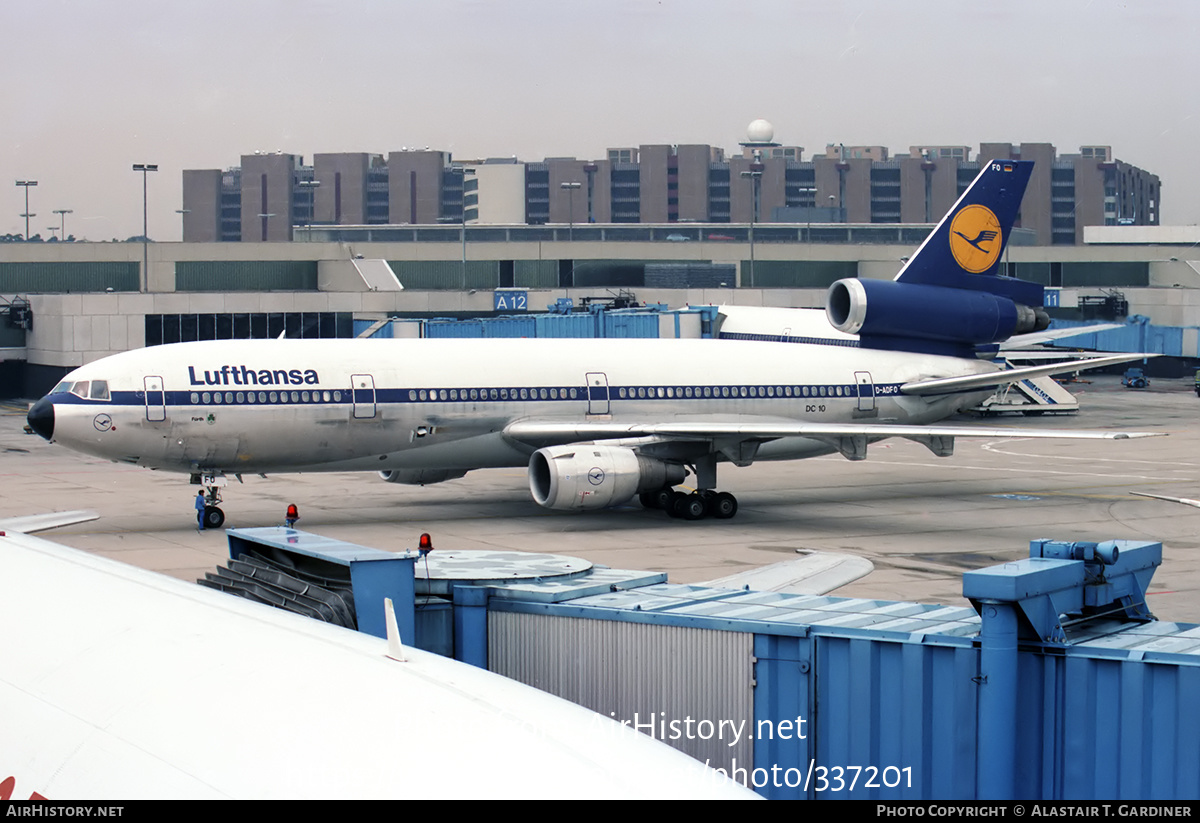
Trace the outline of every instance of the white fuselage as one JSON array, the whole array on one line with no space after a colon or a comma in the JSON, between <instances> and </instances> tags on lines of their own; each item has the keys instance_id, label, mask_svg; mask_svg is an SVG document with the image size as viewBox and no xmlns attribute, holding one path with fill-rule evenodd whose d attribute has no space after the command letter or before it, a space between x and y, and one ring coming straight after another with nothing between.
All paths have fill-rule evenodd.
<instances>
[{"instance_id":1,"label":"white fuselage","mask_svg":"<svg viewBox=\"0 0 1200 823\"><path fill-rule=\"evenodd\" d=\"M974 374L994 370L990 363L949 357L832 346L730 340L494 339L354 340L223 341L174 344L137 350L102 359L73 371L48 398L54 403L54 440L77 450L120 461L167 470L253 472L471 468L525 466L533 449L504 435L505 426L517 420L647 422L750 419L917 424L936 422L979 400L986 392L927 398L901 395L900 386L916 379ZM756 459L788 459L830 452L829 444L798 436L764 444ZM105 381L107 399L80 387L81 382Z\"/></svg>"}]
</instances>

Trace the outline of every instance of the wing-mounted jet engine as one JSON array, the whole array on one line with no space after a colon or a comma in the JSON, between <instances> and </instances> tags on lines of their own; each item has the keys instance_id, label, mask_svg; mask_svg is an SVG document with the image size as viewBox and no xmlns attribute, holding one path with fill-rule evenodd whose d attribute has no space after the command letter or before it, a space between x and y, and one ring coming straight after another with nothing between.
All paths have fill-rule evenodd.
<instances>
[{"instance_id":1,"label":"wing-mounted jet engine","mask_svg":"<svg viewBox=\"0 0 1200 823\"><path fill-rule=\"evenodd\" d=\"M535 502L547 508L562 510L589 510L619 505L632 499L635 495L650 493L682 483L686 474L685 467L641 455L628 448L581 443L540 449L532 455L529 466L530 489Z\"/></svg>"}]
</instances>

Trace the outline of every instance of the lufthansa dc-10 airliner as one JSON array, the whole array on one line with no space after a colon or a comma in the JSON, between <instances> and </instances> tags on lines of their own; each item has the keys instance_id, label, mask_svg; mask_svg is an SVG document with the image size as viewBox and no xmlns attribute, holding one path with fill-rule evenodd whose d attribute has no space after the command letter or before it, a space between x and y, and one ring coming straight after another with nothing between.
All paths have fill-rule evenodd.
<instances>
[{"instance_id":1,"label":"lufthansa dc-10 airliner","mask_svg":"<svg viewBox=\"0 0 1200 823\"><path fill-rule=\"evenodd\" d=\"M28 424L43 437L73 449L123 463L189 474L206 489L206 524L221 526L220 491L228 474L374 470L392 482L426 484L457 478L474 469L527 466L531 494L539 505L558 510L585 510L620 505L639 495L643 504L685 519L733 517L739 504L731 494L717 490L717 467L839 453L852 460L864 459L869 444L893 436L921 442L939 457L952 454L954 437L1062 437L1123 439L1140 433L965 427L939 423L1008 383L1143 357L1124 355L1006 370L989 359L1001 342L1046 328L1041 285L998 275L999 263L1034 163L998 160L988 164L893 280L843 279L830 286L824 334L798 341L751 334L716 340L466 339L232 340L161 345L105 357L73 371L29 410ZM691 494L675 490L690 475Z\"/></svg>"}]
</instances>

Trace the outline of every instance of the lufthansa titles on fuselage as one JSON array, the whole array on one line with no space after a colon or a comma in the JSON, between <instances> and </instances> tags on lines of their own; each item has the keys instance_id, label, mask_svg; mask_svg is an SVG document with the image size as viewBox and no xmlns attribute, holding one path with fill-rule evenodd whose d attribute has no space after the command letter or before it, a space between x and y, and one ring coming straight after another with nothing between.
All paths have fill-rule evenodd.
<instances>
[{"instance_id":1,"label":"lufthansa titles on fuselage","mask_svg":"<svg viewBox=\"0 0 1200 823\"><path fill-rule=\"evenodd\" d=\"M195 386L243 385L319 385L318 373L312 369L252 369L244 365L236 366L226 365L216 370L204 370L198 374L196 366L188 366L190 385Z\"/></svg>"}]
</instances>

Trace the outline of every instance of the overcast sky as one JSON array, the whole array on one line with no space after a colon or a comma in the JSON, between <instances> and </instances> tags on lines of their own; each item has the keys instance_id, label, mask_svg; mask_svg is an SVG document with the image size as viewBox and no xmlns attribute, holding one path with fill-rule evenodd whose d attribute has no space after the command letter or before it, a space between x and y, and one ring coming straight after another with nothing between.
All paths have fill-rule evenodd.
<instances>
[{"instance_id":1,"label":"overcast sky","mask_svg":"<svg viewBox=\"0 0 1200 823\"><path fill-rule=\"evenodd\" d=\"M149 181L150 236L163 241L180 238L181 170L230 167L255 150L297 153L360 151L382 153L413 146L449 150L458 160L492 156L601 158L608 147L656 143L708 143L733 151L753 118L769 119L779 142L806 147L805 159L828 143L881 144L901 154L911 145L1050 142L1063 154L1084 145L1112 145L1116 157L1157 174L1162 180L1162 223L1200 224L1200 35L1200 4L1193 0L1008 0L996 4L961 0L509 0L335 0L209 0L202 2L43 0L23 3L1 2L0 171L0 233L24 233L24 191L12 182L33 178L31 231L49 237L55 209L69 209L67 232L96 241L141 233L141 178L132 163L159 164Z\"/></svg>"}]
</instances>

